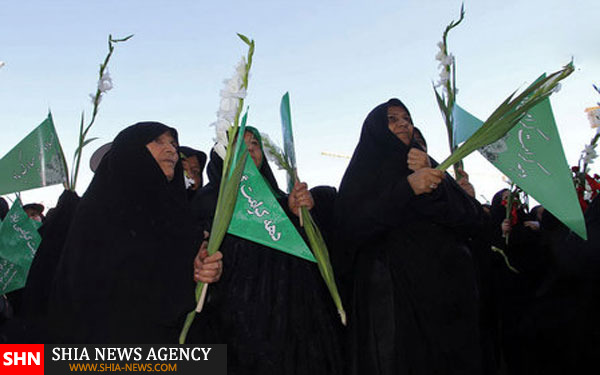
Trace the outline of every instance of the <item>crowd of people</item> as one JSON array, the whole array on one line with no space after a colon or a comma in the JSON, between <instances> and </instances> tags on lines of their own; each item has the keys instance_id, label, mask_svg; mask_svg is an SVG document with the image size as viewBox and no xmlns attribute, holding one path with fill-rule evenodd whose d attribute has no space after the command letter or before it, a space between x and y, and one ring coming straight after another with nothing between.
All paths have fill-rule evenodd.
<instances>
[{"instance_id":1,"label":"crowd of people","mask_svg":"<svg viewBox=\"0 0 600 375\"><path fill-rule=\"evenodd\" d=\"M586 372L600 353L600 204L597 197L584 212L589 240L582 240L541 206L529 209L517 199L507 211L509 190L500 190L488 206L476 201L474 188L463 170L457 179L436 169L437 162L428 155L426 139L414 125L408 108L396 98L374 108L366 117L357 146L339 187L317 186L309 190L307 184L299 181L288 195L281 190L266 159L259 130L248 126L243 136L250 157L292 223L304 235L298 216L301 205L310 209L328 245L336 280L348 317L348 326L342 325L316 264L233 235L226 235L219 251L209 256L206 250L221 182L223 159L211 150L206 172L208 183L203 185L202 174L207 158L205 153L179 145L176 129L154 122L137 123L121 131L99 159L92 182L82 197L66 190L45 219L37 206L28 209L44 223L39 230L42 240L30 270L25 288L3 297L0 307L0 342L81 343L176 343L186 314L194 308L194 282L211 283L204 307L191 328L187 343L227 343L228 374L569 374Z\"/></svg>"}]
</instances>

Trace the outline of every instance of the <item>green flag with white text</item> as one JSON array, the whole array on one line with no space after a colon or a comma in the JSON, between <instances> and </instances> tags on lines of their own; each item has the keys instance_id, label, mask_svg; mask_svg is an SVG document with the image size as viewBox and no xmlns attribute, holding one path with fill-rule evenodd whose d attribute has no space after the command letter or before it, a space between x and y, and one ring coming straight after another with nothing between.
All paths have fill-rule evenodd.
<instances>
[{"instance_id":1,"label":"green flag with white text","mask_svg":"<svg viewBox=\"0 0 600 375\"><path fill-rule=\"evenodd\" d=\"M479 150L482 155L525 192L536 200L558 219L583 239L587 239L587 234L584 219L575 190L570 169L566 160L549 99L548 98L530 110L522 120L501 139ZM466 115L460 117L471 122L480 121L462 109ZM461 126L460 122L454 124ZM469 124L468 128L473 127Z\"/></svg>"},{"instance_id":2,"label":"green flag with white text","mask_svg":"<svg viewBox=\"0 0 600 375\"><path fill-rule=\"evenodd\" d=\"M41 241L41 237L37 231L37 227L23 210L20 200L18 198L13 204L5 219L0 225L0 294L7 293L24 287L33 258Z\"/></svg>"},{"instance_id":3,"label":"green flag with white text","mask_svg":"<svg viewBox=\"0 0 600 375\"><path fill-rule=\"evenodd\" d=\"M251 158L247 158L246 163L241 179L236 203L228 232L232 234L315 263L316 261L312 253L286 214L277 201L267 183L259 172Z\"/></svg>"},{"instance_id":4,"label":"green flag with white text","mask_svg":"<svg viewBox=\"0 0 600 375\"><path fill-rule=\"evenodd\" d=\"M0 160L0 195L15 192L67 182L67 170L62 150L53 123L51 113L46 119L11 150Z\"/></svg>"}]
</instances>

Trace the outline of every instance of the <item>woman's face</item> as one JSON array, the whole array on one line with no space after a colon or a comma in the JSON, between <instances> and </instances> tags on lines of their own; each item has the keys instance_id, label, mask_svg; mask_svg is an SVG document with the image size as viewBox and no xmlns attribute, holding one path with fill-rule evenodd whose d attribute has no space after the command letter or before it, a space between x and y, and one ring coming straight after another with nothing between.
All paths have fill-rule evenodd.
<instances>
[{"instance_id":1,"label":"woman's face","mask_svg":"<svg viewBox=\"0 0 600 375\"><path fill-rule=\"evenodd\" d=\"M178 160L178 156L177 149L178 145L171 132L167 131L146 145L147 148L154 158L169 181L171 181L174 176L175 166Z\"/></svg>"},{"instance_id":2,"label":"woman's face","mask_svg":"<svg viewBox=\"0 0 600 375\"><path fill-rule=\"evenodd\" d=\"M194 184L191 190L197 190L202 184L202 177L200 165L198 159L197 155L193 155L182 160L182 164L184 169L190 178L194 180Z\"/></svg>"},{"instance_id":3,"label":"woman's face","mask_svg":"<svg viewBox=\"0 0 600 375\"><path fill-rule=\"evenodd\" d=\"M262 164L262 159L263 157L259 142L251 132L247 131L244 134L244 139L249 153L255 164L259 169Z\"/></svg>"},{"instance_id":4,"label":"woman's face","mask_svg":"<svg viewBox=\"0 0 600 375\"><path fill-rule=\"evenodd\" d=\"M390 106L387 111L388 125L389 130L399 139L405 144L409 145L412 139L413 135L413 130L414 128L409 115L405 109L401 107L397 106Z\"/></svg>"}]
</instances>

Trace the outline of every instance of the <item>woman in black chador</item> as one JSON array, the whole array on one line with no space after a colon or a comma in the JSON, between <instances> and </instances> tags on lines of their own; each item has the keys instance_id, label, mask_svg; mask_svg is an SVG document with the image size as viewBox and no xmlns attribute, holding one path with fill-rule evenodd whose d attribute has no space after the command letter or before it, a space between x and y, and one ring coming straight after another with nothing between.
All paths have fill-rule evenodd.
<instances>
[{"instance_id":1,"label":"woman in black chador","mask_svg":"<svg viewBox=\"0 0 600 375\"><path fill-rule=\"evenodd\" d=\"M347 362L350 374L477 374L481 372L478 319L478 296L472 258L465 244L466 235L478 229L482 216L482 209L450 176L431 168L436 164L413 138L413 123L407 108L396 98L375 108L366 118L358 145L342 180L336 210L338 221L337 251L334 265L345 287L344 291L350 311Z\"/></svg>"},{"instance_id":2,"label":"woman in black chador","mask_svg":"<svg viewBox=\"0 0 600 375\"><path fill-rule=\"evenodd\" d=\"M221 247L223 253L224 271L222 279L208 289L207 303L194 324L192 336L192 340L202 342L217 342L227 344L228 374L267 375L272 374L317 375L342 374L342 361L340 347L340 336L341 325L333 302L315 263L308 261L233 235L227 235ZM289 197L279 189L263 152L260 135L256 129L247 126L244 136L250 156L273 193L294 224L299 224L295 215L299 204L310 198L305 184L297 184ZM194 204L196 217L205 223L212 221L220 180L221 158L213 151L208 168L210 183L196 194Z\"/></svg>"},{"instance_id":3,"label":"woman in black chador","mask_svg":"<svg viewBox=\"0 0 600 375\"><path fill-rule=\"evenodd\" d=\"M100 164L92 181L77 208L58 267L49 306L58 339L65 342L82 343L176 343L185 316L194 306L193 262L199 247L198 235L194 229L185 191L182 168L177 151L177 133L174 129L155 122L145 122L131 126L120 132ZM207 281L217 280L218 269Z\"/></svg>"}]
</instances>

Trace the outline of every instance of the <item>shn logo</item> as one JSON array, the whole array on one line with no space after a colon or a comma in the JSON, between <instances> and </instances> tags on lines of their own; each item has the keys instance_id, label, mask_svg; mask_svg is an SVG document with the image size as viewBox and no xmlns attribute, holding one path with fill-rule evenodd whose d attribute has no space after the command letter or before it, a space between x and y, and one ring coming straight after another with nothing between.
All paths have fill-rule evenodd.
<instances>
[{"instance_id":1,"label":"shn logo","mask_svg":"<svg viewBox=\"0 0 600 375\"><path fill-rule=\"evenodd\" d=\"M41 358L40 352L5 352L3 356L4 361L3 364L5 366L10 366L27 365L25 366L38 365L38 367L41 363L40 356Z\"/></svg>"}]
</instances>

